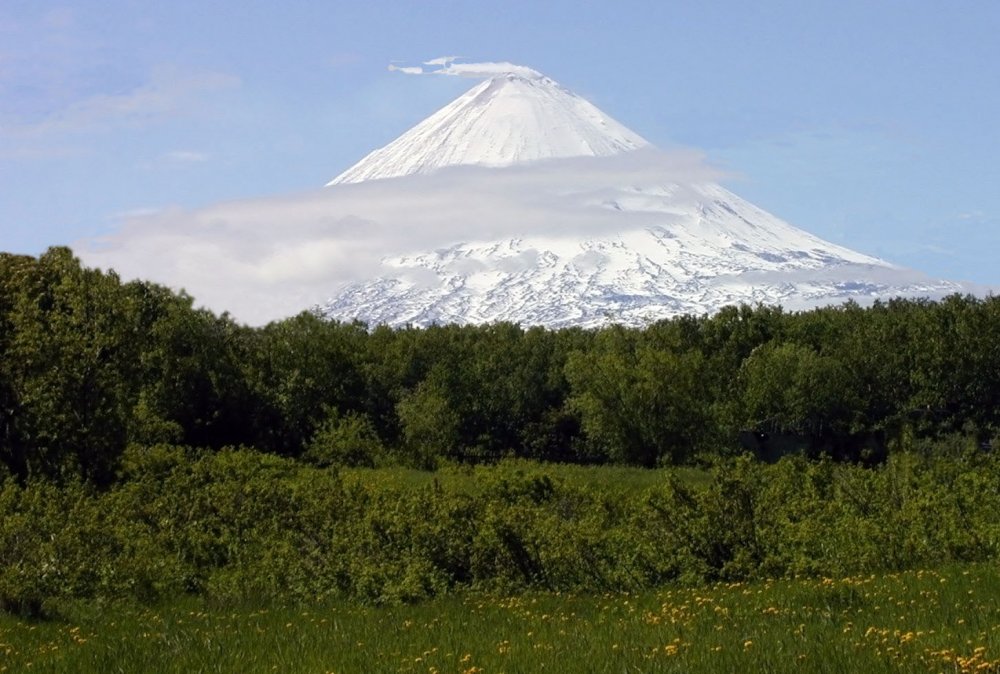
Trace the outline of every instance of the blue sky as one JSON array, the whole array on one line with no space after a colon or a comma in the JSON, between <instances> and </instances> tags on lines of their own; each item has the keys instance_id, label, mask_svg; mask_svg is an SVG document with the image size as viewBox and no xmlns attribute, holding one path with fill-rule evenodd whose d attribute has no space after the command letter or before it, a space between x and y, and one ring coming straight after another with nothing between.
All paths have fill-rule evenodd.
<instances>
[{"instance_id":1,"label":"blue sky","mask_svg":"<svg viewBox=\"0 0 1000 674\"><path fill-rule=\"evenodd\" d=\"M837 243L945 278L1000 285L1000 170L996 161L1000 146L1000 3L990 0L950 3L919 0L776 2L443 2L240 1L196 2L6 0L0 7L0 250L31 253L113 232L131 214L174 208L199 208L226 200L287 194L314 189L455 97L473 83L459 78L408 77L386 70L390 62L412 64L443 55L460 55L472 61L510 61L531 66L569 87L657 145L703 149L711 163L734 175L725 184L746 199L805 229Z\"/></svg>"}]
</instances>

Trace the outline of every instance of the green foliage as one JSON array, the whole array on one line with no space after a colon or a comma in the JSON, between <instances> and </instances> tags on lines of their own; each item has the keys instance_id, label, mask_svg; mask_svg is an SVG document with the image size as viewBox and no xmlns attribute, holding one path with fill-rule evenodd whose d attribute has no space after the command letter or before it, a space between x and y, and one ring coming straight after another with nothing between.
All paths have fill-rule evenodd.
<instances>
[{"instance_id":1,"label":"green foliage","mask_svg":"<svg viewBox=\"0 0 1000 674\"><path fill-rule=\"evenodd\" d=\"M940 302L895 300L865 309L853 304L796 314L763 307L731 307L711 317L684 317L638 329L546 330L506 324L395 330L327 322L307 313L254 330L195 307L192 298L146 282L122 284L114 273L83 268L66 248L54 248L37 258L0 254L0 610L37 618L72 603L128 600L152 604L190 594L216 603L356 600L390 607L466 590L477 596L535 591L636 592L646 588L788 577L851 576L1000 558L1000 453L995 452L1000 425L1000 299L953 296ZM891 436L893 455L875 469L788 457L771 466L733 455L738 432L749 429L835 439L873 430ZM825 605L825 619L866 596L855 588L823 586L800 593ZM523 457L566 462L560 466L523 461ZM717 671L734 669L734 660L719 659Z\"/></svg>"},{"instance_id":2,"label":"green foliage","mask_svg":"<svg viewBox=\"0 0 1000 674\"><path fill-rule=\"evenodd\" d=\"M134 284L129 287L142 309L145 344L141 357L141 388L133 410L131 441L148 444L177 441L194 446L219 446L251 440L246 419L249 408L249 390L241 371L241 362L245 360L244 331L226 316L217 317L207 311L193 309L193 299L185 295L174 295L161 288L144 284Z\"/></svg>"},{"instance_id":3,"label":"green foliage","mask_svg":"<svg viewBox=\"0 0 1000 674\"><path fill-rule=\"evenodd\" d=\"M248 337L249 353L242 370L249 389L253 392L257 408L249 418L255 432L254 445L265 450L286 455L299 456L324 420L328 409L333 408L345 413L362 410L364 388L355 358L361 347L360 340L366 335L361 327L325 321L310 313L303 313L286 320L270 324Z\"/></svg>"},{"instance_id":4,"label":"green foliage","mask_svg":"<svg viewBox=\"0 0 1000 674\"><path fill-rule=\"evenodd\" d=\"M708 480L690 481L687 473L664 470L642 489L602 488L601 469L589 480L519 461L469 469L458 479L433 480L423 484L383 482L357 470L347 474L249 450L193 451L178 447L132 445L124 453L119 484L101 492L74 480L61 485L7 481L0 490L0 601L8 611L39 614L54 602L69 598L157 600L191 593L221 600L351 598L381 605L415 601L467 588L504 594L536 589L567 591L630 591L673 583L736 582L769 577L859 574L996 558L1000 555L1000 457L978 455L952 460L901 454L876 470L798 459L765 465L742 459L719 464Z\"/></svg>"},{"instance_id":5,"label":"green foliage","mask_svg":"<svg viewBox=\"0 0 1000 674\"><path fill-rule=\"evenodd\" d=\"M303 457L307 461L322 467L333 465L359 467L373 467L380 462L386 453L371 423L366 416L351 412L342 417L336 410L331 410L312 438Z\"/></svg>"},{"instance_id":6,"label":"green foliage","mask_svg":"<svg viewBox=\"0 0 1000 674\"><path fill-rule=\"evenodd\" d=\"M431 468L435 465L436 457L451 455L457 448L460 417L452 408L447 397L445 388L431 380L426 380L404 396L397 405L397 412L402 428L404 447L411 465L421 468Z\"/></svg>"},{"instance_id":7,"label":"green foliage","mask_svg":"<svg viewBox=\"0 0 1000 674\"><path fill-rule=\"evenodd\" d=\"M103 490L113 485L126 445L176 444L216 451L228 446L248 446L272 455L307 458L319 464L371 466L386 461L427 468L443 462L488 463L507 457L629 466L704 465L737 453L741 431L769 431L844 458L852 455L854 438L887 439L893 451L927 448L940 453L959 434L979 451L1000 433L1000 298L949 297L942 301L894 300L864 308L852 303L798 314L761 306L727 307L713 316L685 316L637 329L612 326L598 330L524 328L511 324L394 329L328 322L308 312L256 329L196 308L192 297L146 282L121 283L115 273L83 268L67 248L53 248L37 258L0 254L0 464L21 483L38 478L71 481L79 478Z\"/></svg>"},{"instance_id":8,"label":"green foliage","mask_svg":"<svg viewBox=\"0 0 1000 674\"><path fill-rule=\"evenodd\" d=\"M745 407L743 422L747 427L815 434L834 432L846 433L854 428L852 412L858 408L856 389L845 367L833 357L821 355L809 347L794 343L771 343L755 348L743 363L739 375L743 389L742 399Z\"/></svg>"},{"instance_id":9,"label":"green foliage","mask_svg":"<svg viewBox=\"0 0 1000 674\"><path fill-rule=\"evenodd\" d=\"M704 438L707 421L702 354L695 350L677 353L647 344L633 342L633 336L620 331L610 331L602 334L594 353L575 353L570 356L566 371L574 393L569 402L581 415L583 429L591 440L614 462L650 466L658 462L677 464L688 459Z\"/></svg>"},{"instance_id":10,"label":"green foliage","mask_svg":"<svg viewBox=\"0 0 1000 674\"><path fill-rule=\"evenodd\" d=\"M52 248L36 260L4 256L0 262L4 287L2 355L0 362L0 402L4 406L0 452L10 469L20 477L81 473L101 485L110 481L117 458L124 447L131 402L136 397L136 369L135 308L114 275L83 269L67 248Z\"/></svg>"}]
</instances>

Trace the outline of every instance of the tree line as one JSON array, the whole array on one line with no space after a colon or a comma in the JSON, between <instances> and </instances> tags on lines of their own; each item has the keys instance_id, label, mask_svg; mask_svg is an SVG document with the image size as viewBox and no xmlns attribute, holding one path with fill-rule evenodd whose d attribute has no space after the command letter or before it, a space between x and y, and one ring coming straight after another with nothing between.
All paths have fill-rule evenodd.
<instances>
[{"instance_id":1,"label":"tree line","mask_svg":"<svg viewBox=\"0 0 1000 674\"><path fill-rule=\"evenodd\" d=\"M711 316L682 316L640 328L562 329L524 328L510 323L401 329L329 321L307 312L256 329L196 307L192 297L143 280L123 283L115 273L83 267L68 248L58 246L35 258L0 253L0 460L17 479L80 477L99 486L115 482L126 447L171 444L214 450L240 445L321 465L376 465L389 462L429 468L439 461L483 462L509 456L561 461L646 465L680 464L739 451L738 435L747 429L833 439L868 432L884 433L892 449L906 449L943 435L962 433L983 441L997 436L1000 422L1000 299L955 295L940 301L894 299L865 308L853 303L801 313L763 306L728 307Z\"/></svg>"}]
</instances>

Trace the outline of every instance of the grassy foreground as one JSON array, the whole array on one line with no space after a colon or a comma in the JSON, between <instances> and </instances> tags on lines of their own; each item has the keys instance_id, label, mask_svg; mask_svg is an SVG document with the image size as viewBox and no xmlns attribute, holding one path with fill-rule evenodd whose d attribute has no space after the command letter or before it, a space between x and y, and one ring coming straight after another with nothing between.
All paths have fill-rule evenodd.
<instances>
[{"instance_id":1,"label":"grassy foreground","mask_svg":"<svg viewBox=\"0 0 1000 674\"><path fill-rule=\"evenodd\" d=\"M376 607L345 603L289 607L220 606L193 600L155 608L74 603L63 606L61 619L39 622L0 616L0 671L11 672L336 672L473 673L486 672L697 672L750 671L791 672L1000 671L1000 567L978 564L876 576L773 581L609 595L526 594L508 599L466 593L407 606Z\"/></svg>"}]
</instances>

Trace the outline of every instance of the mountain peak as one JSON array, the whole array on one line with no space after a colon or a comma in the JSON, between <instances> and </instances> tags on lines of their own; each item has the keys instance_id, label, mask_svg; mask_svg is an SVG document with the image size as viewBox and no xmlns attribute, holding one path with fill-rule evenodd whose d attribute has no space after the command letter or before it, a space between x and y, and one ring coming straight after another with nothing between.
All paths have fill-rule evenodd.
<instances>
[{"instance_id":1,"label":"mountain peak","mask_svg":"<svg viewBox=\"0 0 1000 674\"><path fill-rule=\"evenodd\" d=\"M451 74L486 79L387 145L371 153L327 184L332 185L426 173L448 166L469 165L497 167L538 160L582 156L607 156L648 146L648 142L587 101L536 70L507 63L490 64L450 64ZM402 71L426 74L420 69L393 68ZM469 65L481 68L461 68Z\"/></svg>"},{"instance_id":2,"label":"mountain peak","mask_svg":"<svg viewBox=\"0 0 1000 674\"><path fill-rule=\"evenodd\" d=\"M940 296L961 290L958 284L935 280L816 237L775 217L716 184L692 175L666 178L659 172L619 170L639 155L622 160L579 162L604 167L593 176L596 192L579 171L561 171L557 162L513 172L523 179L508 195L489 192L489 209L481 209L482 193L502 171L478 171L472 176L443 175L433 185L389 184L377 192L387 200L422 188L451 201L446 217L477 226L461 232L470 238L431 250L400 251L383 259L379 277L351 283L319 309L328 318L398 326L509 321L529 325L593 327L615 322L636 326L682 314L700 314L738 303L779 304L794 310L852 300L864 303L887 297ZM649 143L586 101L535 70L507 63L460 64L445 56L416 67L394 68L412 74L444 74L485 80L448 105L334 179L333 185L417 174L455 165L498 167L544 159L611 156L636 150ZM526 228L511 235L510 223Z\"/></svg>"}]
</instances>

